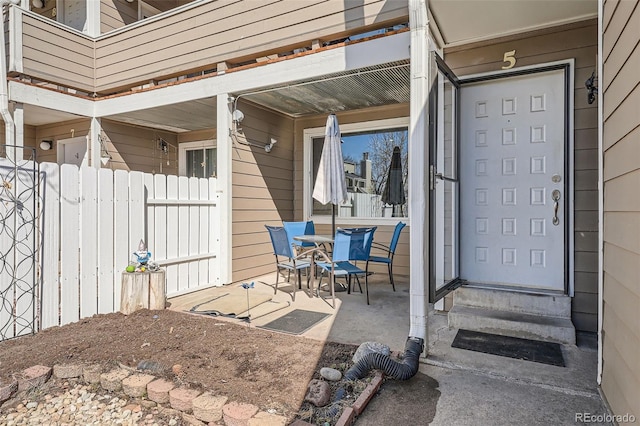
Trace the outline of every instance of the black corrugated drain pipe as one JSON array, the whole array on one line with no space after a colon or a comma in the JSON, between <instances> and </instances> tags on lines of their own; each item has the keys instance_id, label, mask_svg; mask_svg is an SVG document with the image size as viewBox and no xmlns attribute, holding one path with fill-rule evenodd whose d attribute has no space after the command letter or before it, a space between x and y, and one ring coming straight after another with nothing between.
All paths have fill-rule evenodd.
<instances>
[{"instance_id":1,"label":"black corrugated drain pipe","mask_svg":"<svg viewBox=\"0 0 640 426\"><path fill-rule=\"evenodd\" d=\"M404 356L401 362L396 361L392 359L387 355L375 352L367 354L349 369L343 376L343 381L351 381L360 379L366 376L370 370L375 369L381 370L384 374L397 380L407 380L414 376L417 372L419 367L419 359L424 347L424 339L415 337L409 337L406 342ZM336 415L339 409L338 403L343 399L346 391L344 387L340 387L336 392L332 405L329 412L331 416Z\"/></svg>"},{"instance_id":2,"label":"black corrugated drain pipe","mask_svg":"<svg viewBox=\"0 0 640 426\"><path fill-rule=\"evenodd\" d=\"M388 356L383 354L374 352L366 355L350 368L344 375L344 380L356 380L365 377L371 369L376 369L381 370L384 374L397 380L408 380L417 373L419 365L419 358L424 346L424 339L413 337L409 337L405 345L405 350L403 360L399 362L392 359Z\"/></svg>"}]
</instances>

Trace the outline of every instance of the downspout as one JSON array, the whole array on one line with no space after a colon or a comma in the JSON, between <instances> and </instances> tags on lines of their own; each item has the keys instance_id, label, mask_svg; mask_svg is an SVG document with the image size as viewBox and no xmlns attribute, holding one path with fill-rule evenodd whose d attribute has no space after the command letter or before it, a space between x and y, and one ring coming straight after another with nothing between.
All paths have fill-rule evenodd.
<instances>
[{"instance_id":1,"label":"downspout","mask_svg":"<svg viewBox=\"0 0 640 426\"><path fill-rule=\"evenodd\" d=\"M410 272L410 328L402 361L398 362L385 355L378 353L369 353L347 371L344 376L344 380L355 380L366 376L371 369L378 369L396 380L408 380L418 372L419 358L423 351L427 337L428 290L427 286L428 280L424 265L428 265L428 207L425 195L428 189L428 177L423 165L428 164L427 105L429 88L428 61L429 48L428 33L427 0L408 0L410 30L411 34L410 56L411 70L409 149L411 153L409 167L412 172L409 179L409 188L410 198L409 213L411 220L410 243L411 249ZM336 395L336 400L340 399L344 390L340 389Z\"/></svg>"},{"instance_id":2,"label":"downspout","mask_svg":"<svg viewBox=\"0 0 640 426\"><path fill-rule=\"evenodd\" d=\"M2 23L0 29L1 33L0 40L0 114L5 124L5 145L15 145L15 126L13 118L9 110L9 103L7 77L7 63L6 59L5 30L4 6L15 5L19 4L21 0L0 0L0 11L2 11ZM15 153L13 149L7 150L7 155L15 158Z\"/></svg>"},{"instance_id":3,"label":"downspout","mask_svg":"<svg viewBox=\"0 0 640 426\"><path fill-rule=\"evenodd\" d=\"M600 86L598 92L598 111L597 115L598 119L598 349L597 382L601 386L603 369L603 318L604 300L603 296L604 284L604 272L603 268L604 262L604 227L603 223L604 217L604 188L603 165L604 160L603 143L603 119L604 115L603 108L603 30L603 0L598 0L598 46L597 67L598 85Z\"/></svg>"}]
</instances>

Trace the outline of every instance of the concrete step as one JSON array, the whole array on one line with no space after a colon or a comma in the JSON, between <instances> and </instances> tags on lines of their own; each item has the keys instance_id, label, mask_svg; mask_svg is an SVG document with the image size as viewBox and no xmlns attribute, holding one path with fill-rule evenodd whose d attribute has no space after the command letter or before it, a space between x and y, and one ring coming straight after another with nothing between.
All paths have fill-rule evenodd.
<instances>
[{"instance_id":1,"label":"concrete step","mask_svg":"<svg viewBox=\"0 0 640 426\"><path fill-rule=\"evenodd\" d=\"M489 309L480 307L467 306L454 304L448 315L449 327L523 338L537 340L552 341L560 343L575 345L575 328L569 318L528 314L528 313Z\"/></svg>"},{"instance_id":2,"label":"concrete step","mask_svg":"<svg viewBox=\"0 0 640 426\"><path fill-rule=\"evenodd\" d=\"M508 290L480 287L462 286L453 293L453 304L494 310L564 318L571 319L571 298L565 295L543 294L517 290Z\"/></svg>"}]
</instances>

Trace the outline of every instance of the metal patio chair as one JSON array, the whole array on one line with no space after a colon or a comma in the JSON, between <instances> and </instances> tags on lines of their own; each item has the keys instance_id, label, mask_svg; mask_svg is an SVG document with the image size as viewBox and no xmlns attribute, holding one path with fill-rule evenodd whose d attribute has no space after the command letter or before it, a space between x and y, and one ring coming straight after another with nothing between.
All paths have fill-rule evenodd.
<instances>
[{"instance_id":1,"label":"metal patio chair","mask_svg":"<svg viewBox=\"0 0 640 426\"><path fill-rule=\"evenodd\" d=\"M291 245L284 227L277 227L264 225L269 232L275 258L276 258L277 276L274 291L274 295L277 291L281 271L287 271L287 281L290 281L290 275L292 271L297 277L298 288L301 289L301 271L305 269L310 269L310 262L304 258L308 253L295 254ZM307 270L307 286L309 286L310 274ZM295 283L291 298L295 301Z\"/></svg>"},{"instance_id":2,"label":"metal patio chair","mask_svg":"<svg viewBox=\"0 0 640 426\"><path fill-rule=\"evenodd\" d=\"M289 244L295 248L296 252L299 252L306 249L313 248L315 245L312 243L297 241L293 239L295 236L304 235L315 235L315 227L313 221L297 221L291 222L283 221L283 226L287 234L289 240Z\"/></svg>"},{"instance_id":3,"label":"metal patio chair","mask_svg":"<svg viewBox=\"0 0 640 426\"><path fill-rule=\"evenodd\" d=\"M400 221L395 227L390 243L386 245L377 242L373 242L372 249L386 250L387 256L370 256L368 260L375 263L382 263L387 264L389 276L393 291L395 291L395 287L392 268L393 268L393 262L394 256L402 229L407 225Z\"/></svg>"},{"instance_id":4,"label":"metal patio chair","mask_svg":"<svg viewBox=\"0 0 640 426\"><path fill-rule=\"evenodd\" d=\"M337 229L335 236L331 257L326 254L324 260L315 262L322 273L318 287L321 285L324 272L331 278L329 284L333 297L336 277L342 277L346 278L348 287L348 295L351 291L351 278L355 277L361 293L362 291L359 276L365 275L365 288L367 300L367 304L369 304L368 282L368 265L374 234L376 227L368 228ZM358 261L365 261L365 267L364 270L354 263Z\"/></svg>"}]
</instances>

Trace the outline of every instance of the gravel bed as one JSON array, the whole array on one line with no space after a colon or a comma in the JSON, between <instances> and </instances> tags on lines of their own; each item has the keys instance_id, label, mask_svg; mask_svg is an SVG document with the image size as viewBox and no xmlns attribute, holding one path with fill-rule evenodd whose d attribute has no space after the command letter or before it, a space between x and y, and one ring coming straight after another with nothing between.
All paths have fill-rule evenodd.
<instances>
[{"instance_id":1,"label":"gravel bed","mask_svg":"<svg viewBox=\"0 0 640 426\"><path fill-rule=\"evenodd\" d=\"M153 401L141 400L131 401L127 396L112 394L98 387L76 383L64 382L58 387L52 386L21 396L20 400L6 402L0 410L0 424L8 426L39 425L61 426L66 425L138 425L173 426L182 424L182 416L180 412L158 406Z\"/></svg>"}]
</instances>

